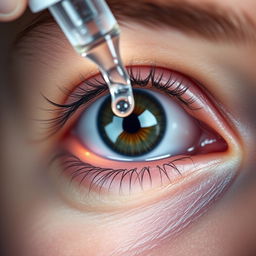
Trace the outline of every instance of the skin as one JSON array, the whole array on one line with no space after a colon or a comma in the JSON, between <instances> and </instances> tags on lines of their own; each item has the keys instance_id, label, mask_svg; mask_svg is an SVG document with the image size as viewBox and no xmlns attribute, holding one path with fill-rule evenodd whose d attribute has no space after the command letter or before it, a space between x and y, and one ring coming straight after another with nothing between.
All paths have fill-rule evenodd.
<instances>
[{"instance_id":1,"label":"skin","mask_svg":"<svg viewBox=\"0 0 256 256\"><path fill-rule=\"evenodd\" d=\"M31 116L40 119L53 117L40 109L50 107L40 95L46 95L56 102L63 102L63 96L58 88L63 87L74 88L79 83L81 74L86 78L97 72L94 65L76 55L59 31L55 30L59 39L60 47L52 41L43 40L38 42L23 42L19 47L31 52L31 56L37 56L32 61L22 55L21 51L13 48L13 56L8 56L11 60L12 91L18 92L19 103L10 105L10 95L6 89L6 97L2 100L3 108L9 111L2 113L3 120L2 131L5 135L2 142L3 166L3 177L1 186L3 190L3 214L6 220L4 228L6 240L6 255L37 255L41 256L52 255L91 255L157 255L162 256L173 255L178 256L195 255L246 256L255 255L256 251L255 242L256 232L255 215L256 217L255 140L256 124L254 111L255 107L256 86L255 63L256 47L252 44L248 45L227 43L214 43L188 36L173 30L168 30L163 41L158 39L167 31L150 29L138 24L132 24L122 27L121 52L125 64L136 63L150 64L153 60L159 65L173 69L195 78L202 83L216 101L218 106L225 114L226 122L231 122L231 128L228 132L233 150L226 157L229 161L223 162L220 171L240 173L232 185L217 202L178 234L169 235L162 240L156 241L150 250L150 241L145 251L138 247L136 250L128 249L144 238L140 234L154 232L154 216L167 221L175 214L167 217L174 209L176 193L189 193L190 189L197 187L197 179L185 179L179 183L178 189L166 188L160 192L151 193L125 201L126 209L122 201L116 201L117 206L111 202L96 202L100 205L94 206L94 197L82 204L77 202L76 195L70 197L70 191L56 183L55 170L48 170L45 161L53 151L60 138L61 133L44 142L31 145L31 141L39 138L39 123L31 121ZM203 4L213 2L229 9L243 10L256 22L255 10L256 5L254 0L235 1L203 0L191 0L191 2ZM6 45L11 44L11 40L30 18L30 13L20 19L22 25L4 24L3 29L10 28L13 33ZM0 16L1 21L13 20L22 14L26 2L20 3L22 7L18 12L7 17ZM163 205L171 205L162 215L156 215L163 210ZM239 159L239 164L229 165L230 159ZM47 49L47 57L44 50L36 53L36 49ZM199 176L206 179L219 176ZM162 227L166 225L164 221L157 224ZM219 168L213 168L212 172L217 172ZM90 205L96 207L91 211ZM108 210L102 211L103 206Z\"/></svg>"},{"instance_id":2,"label":"skin","mask_svg":"<svg viewBox=\"0 0 256 256\"><path fill-rule=\"evenodd\" d=\"M16 0L4 1L5 0L1 1L0 10L0 21L5 22L12 21L20 17L24 12L27 7L27 1L25 0Z\"/></svg>"}]
</instances>

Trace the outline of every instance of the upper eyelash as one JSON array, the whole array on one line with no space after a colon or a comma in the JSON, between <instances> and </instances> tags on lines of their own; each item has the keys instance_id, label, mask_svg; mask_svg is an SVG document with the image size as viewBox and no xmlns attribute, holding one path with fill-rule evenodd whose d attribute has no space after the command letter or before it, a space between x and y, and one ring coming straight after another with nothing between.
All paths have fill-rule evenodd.
<instances>
[{"instance_id":1,"label":"upper eyelash","mask_svg":"<svg viewBox=\"0 0 256 256\"><path fill-rule=\"evenodd\" d=\"M44 96L45 100L53 106L56 108L49 111L54 111L59 112L57 116L53 118L45 120L39 120L48 126L48 136L50 136L56 133L67 121L82 105L90 101L97 96L100 95L108 89L106 85L100 81L94 78L95 84L92 83L92 81L84 81L82 85L87 85L85 86L79 86L77 91L75 92L70 92L69 97L77 99L76 101L66 104L60 104L55 102Z\"/></svg>"},{"instance_id":2,"label":"upper eyelash","mask_svg":"<svg viewBox=\"0 0 256 256\"><path fill-rule=\"evenodd\" d=\"M128 69L130 78L132 84L136 84L143 87L143 86L147 86L148 83L151 82L152 87L156 88L159 90L164 91L167 95L175 97L179 99L183 104L192 109L195 109L191 106L195 101L196 100L192 97L188 99L186 99L182 98L182 95L190 88L188 87L182 86L182 81L179 83L180 84L173 89L170 88L177 82L177 80L173 80L172 77L173 73L171 71L168 80L164 83L162 83L163 75L163 71L160 75L156 75L156 68L155 66L151 66L150 72L146 78L142 79L139 69L137 73L135 75L133 69Z\"/></svg>"},{"instance_id":3,"label":"upper eyelash","mask_svg":"<svg viewBox=\"0 0 256 256\"><path fill-rule=\"evenodd\" d=\"M47 125L48 134L47 137L52 135L56 133L69 119L78 109L86 103L90 102L94 98L100 95L108 90L107 86L104 82L103 78L101 76L101 80L94 78L95 79L86 80L79 86L75 92L71 92L67 89L69 98L75 99L73 102L65 104L60 104L55 102L51 100L47 97L43 96L47 102L51 104L55 108L50 110L58 112L57 116L53 118L45 120L39 120ZM181 96L190 88L184 86L181 81L179 85L172 89L171 88L177 81L172 79L172 72L171 72L168 80L164 83L162 83L163 73L159 75L156 75L156 67L151 65L149 73L146 78L141 78L141 73L139 68L137 68L137 72L135 73L132 68L128 68L128 72L132 85L136 84L137 85L143 87L147 86L150 82L152 87L164 92L168 95L172 97L176 97L179 101L190 109L195 110L191 105L196 101L193 97L186 99Z\"/></svg>"}]
</instances>

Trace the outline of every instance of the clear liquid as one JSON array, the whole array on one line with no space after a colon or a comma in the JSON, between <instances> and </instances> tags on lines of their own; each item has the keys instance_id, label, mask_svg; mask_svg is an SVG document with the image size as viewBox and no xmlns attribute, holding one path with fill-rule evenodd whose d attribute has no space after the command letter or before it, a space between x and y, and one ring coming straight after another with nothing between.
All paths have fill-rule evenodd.
<instances>
[{"instance_id":1,"label":"clear liquid","mask_svg":"<svg viewBox=\"0 0 256 256\"><path fill-rule=\"evenodd\" d=\"M121 60L119 50L119 32L114 30L114 32L107 35L96 42L93 47L91 46L80 46L76 47L77 51L83 56L88 58L94 62L99 68L102 74L104 79L108 86L110 91L112 102L112 110L114 114L120 117L125 117L131 114L134 108L134 101L132 88L130 80L126 70Z\"/></svg>"}]
</instances>

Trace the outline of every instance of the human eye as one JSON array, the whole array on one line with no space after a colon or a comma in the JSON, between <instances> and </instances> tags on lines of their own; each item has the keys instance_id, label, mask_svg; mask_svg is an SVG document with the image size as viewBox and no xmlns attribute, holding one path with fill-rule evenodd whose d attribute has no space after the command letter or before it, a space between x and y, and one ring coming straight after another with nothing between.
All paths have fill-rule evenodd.
<instances>
[{"instance_id":1,"label":"human eye","mask_svg":"<svg viewBox=\"0 0 256 256\"><path fill-rule=\"evenodd\" d=\"M72 91L68 93L67 98L63 104L55 103L48 99L57 113L55 118L50 120L50 130L51 134L59 130L64 130L63 135L59 140L57 154L53 162L58 174L56 179L65 192L68 198L93 209L99 207L104 211L105 207L115 209L117 201L119 207L132 207L142 198L147 202L158 194L167 193L175 186L184 187L187 181L209 176L215 173L216 177L222 177L219 182L230 180L236 172L227 172L223 166L227 160L237 148L232 139L233 133L223 116L212 102L202 86L194 79L176 71L161 66L141 66L135 65L128 68L134 90L136 106L132 116L125 118L118 118L112 113L107 88L101 76L97 75L87 79ZM220 193L228 183L214 185L220 190L213 193ZM198 187L205 185L202 181L197 183ZM234 161L231 165L236 165L238 161Z\"/></svg>"}]
</instances>

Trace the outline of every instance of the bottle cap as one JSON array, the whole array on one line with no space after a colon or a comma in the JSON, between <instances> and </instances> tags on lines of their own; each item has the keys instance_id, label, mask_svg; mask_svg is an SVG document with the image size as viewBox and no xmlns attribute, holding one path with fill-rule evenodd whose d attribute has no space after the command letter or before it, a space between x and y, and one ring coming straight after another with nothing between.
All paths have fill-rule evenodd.
<instances>
[{"instance_id":1,"label":"bottle cap","mask_svg":"<svg viewBox=\"0 0 256 256\"><path fill-rule=\"evenodd\" d=\"M39 12L55 4L60 1L62 0L29 0L29 6L32 12L34 13Z\"/></svg>"}]
</instances>

